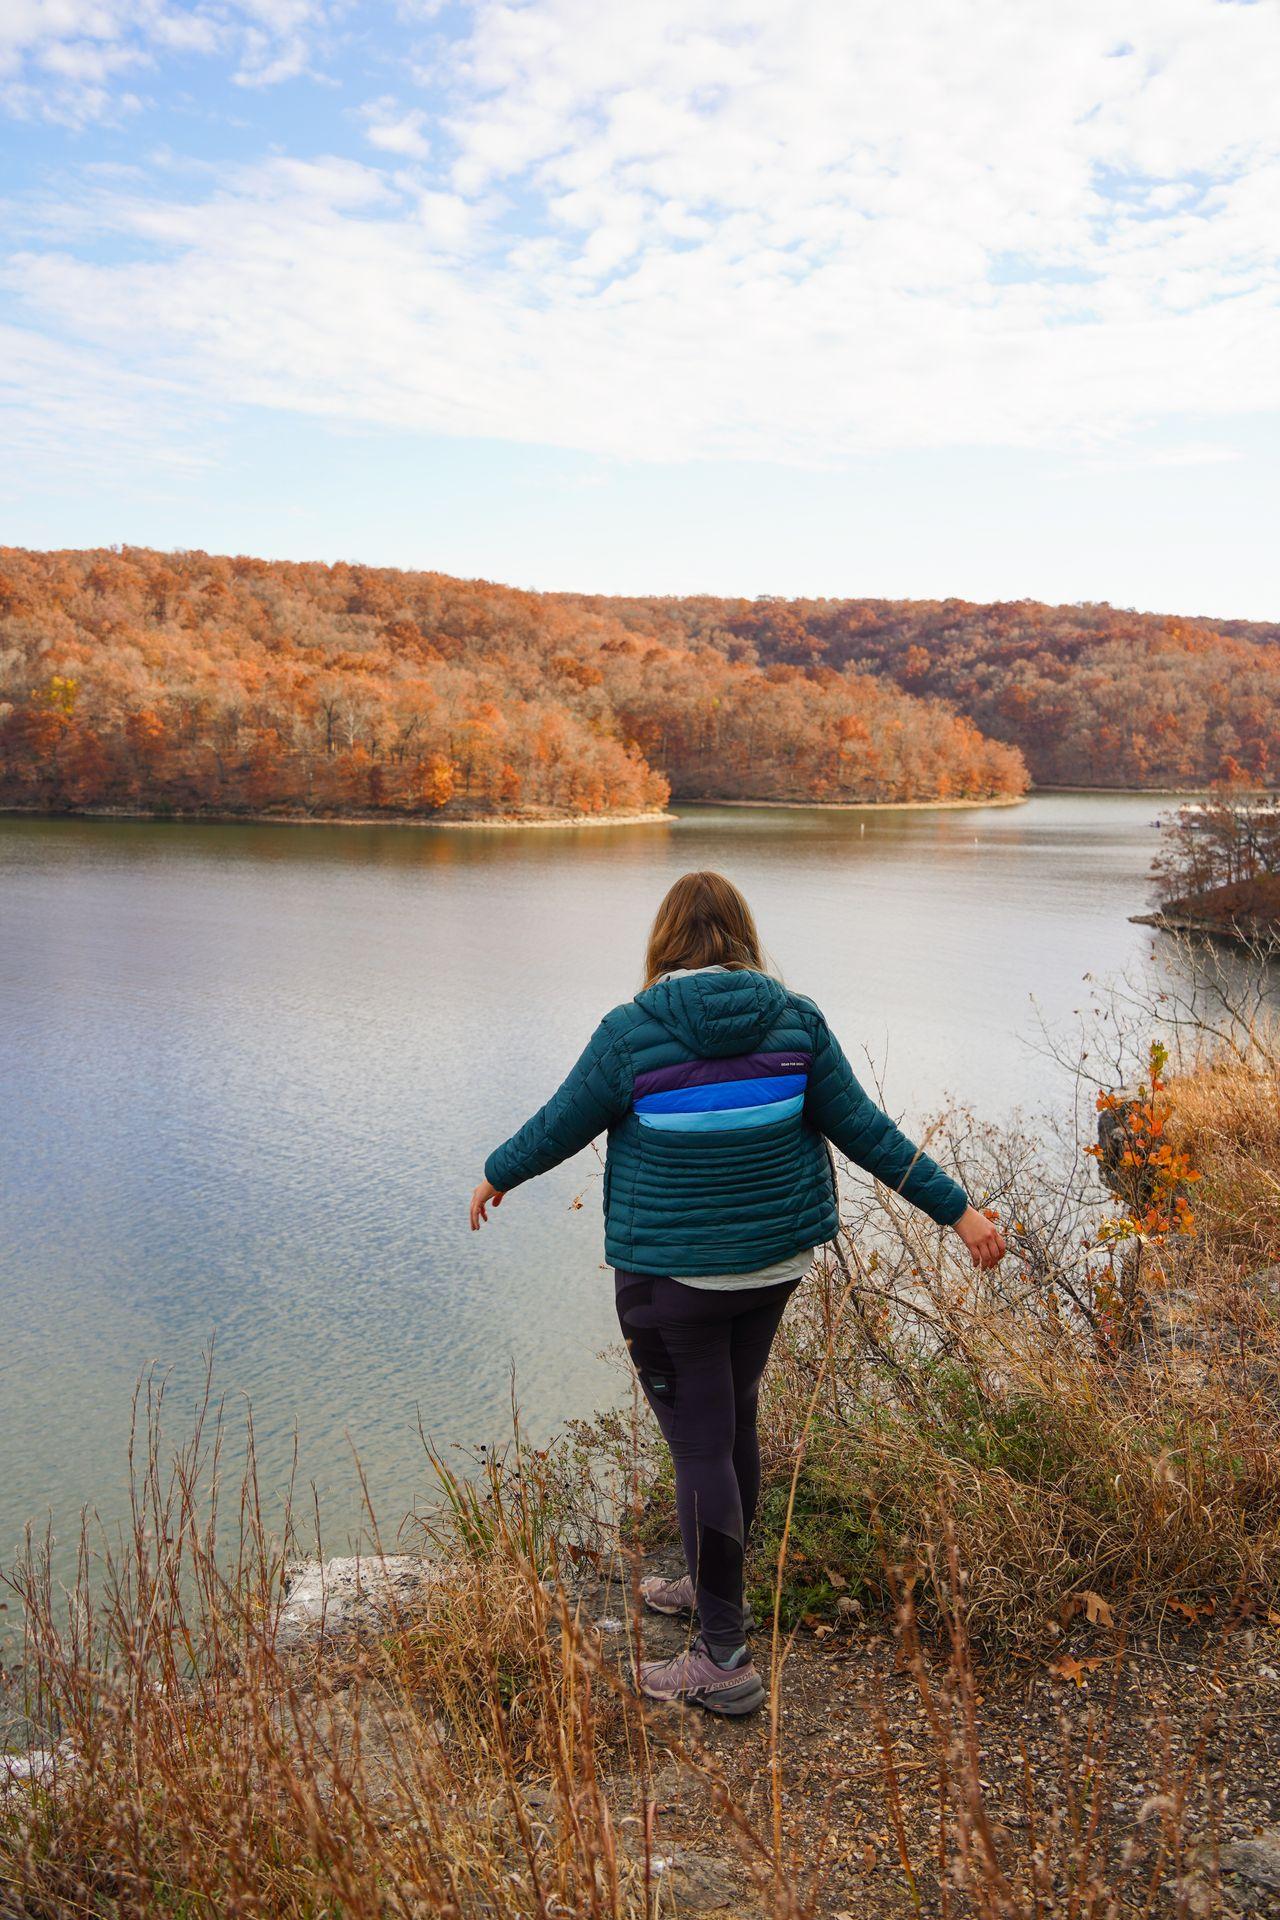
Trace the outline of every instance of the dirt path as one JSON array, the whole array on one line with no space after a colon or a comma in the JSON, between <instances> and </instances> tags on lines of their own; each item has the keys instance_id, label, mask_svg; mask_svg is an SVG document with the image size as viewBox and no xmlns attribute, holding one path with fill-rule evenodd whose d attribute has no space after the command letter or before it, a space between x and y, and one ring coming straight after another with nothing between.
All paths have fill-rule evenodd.
<instances>
[{"instance_id":1,"label":"dirt path","mask_svg":"<svg viewBox=\"0 0 1280 1920\"><path fill-rule=\"evenodd\" d=\"M959 1712L950 1717L953 1837L960 1804L986 1813L1000 1866L1014 1887L1028 1878L1032 1853L1043 1847L1059 1885L1061 1859L1073 1854L1079 1878L1115 1890L1117 1912L1140 1912L1150 1890L1152 1914L1280 1914L1280 1621L1244 1624L1229 1634L1171 1618L1165 1630L1131 1637L1081 1621L1042 1655L978 1668L975 1710L978 1762L967 1782ZM939 1737L890 1631L860 1628L821 1637L801 1631L786 1654L780 1718L783 1831L800 1891L814 1895L814 1914L863 1920L942 1913L940 1830ZM720 1871L690 1886L689 1906L755 1911L759 1903L741 1852L689 1773L669 1753L658 1773L654 1848L660 1859L688 1851ZM658 1709L651 1720L655 1742L682 1740L714 1762L735 1801L767 1833L772 1821L771 1729L768 1707L746 1724ZM646 1654L660 1658L683 1644L681 1625L649 1617L642 1626ZM947 1661L933 1648L923 1666L943 1713ZM600 1590L587 1603L606 1622L620 1619L619 1595ZM768 1677L768 1639L761 1634L758 1662Z\"/></svg>"}]
</instances>

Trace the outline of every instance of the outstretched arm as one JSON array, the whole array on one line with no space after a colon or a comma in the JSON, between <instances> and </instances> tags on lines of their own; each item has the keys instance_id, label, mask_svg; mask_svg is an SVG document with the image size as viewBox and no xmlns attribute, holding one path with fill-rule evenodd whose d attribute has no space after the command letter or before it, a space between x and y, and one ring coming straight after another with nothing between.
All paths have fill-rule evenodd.
<instances>
[{"instance_id":1,"label":"outstretched arm","mask_svg":"<svg viewBox=\"0 0 1280 1920\"><path fill-rule=\"evenodd\" d=\"M569 1158L624 1116L630 1104L629 1083L610 1034L602 1023L556 1093L519 1130L489 1155L484 1168L485 1178L472 1195L471 1222L473 1230L487 1218L487 1203L499 1204L503 1194Z\"/></svg>"},{"instance_id":2,"label":"outstretched arm","mask_svg":"<svg viewBox=\"0 0 1280 1920\"><path fill-rule=\"evenodd\" d=\"M808 1116L842 1154L892 1188L942 1226L956 1227L976 1266L994 1266L1004 1254L1004 1241L997 1228L971 1205L963 1188L907 1137L860 1086L839 1043L820 1014L806 1101Z\"/></svg>"}]
</instances>

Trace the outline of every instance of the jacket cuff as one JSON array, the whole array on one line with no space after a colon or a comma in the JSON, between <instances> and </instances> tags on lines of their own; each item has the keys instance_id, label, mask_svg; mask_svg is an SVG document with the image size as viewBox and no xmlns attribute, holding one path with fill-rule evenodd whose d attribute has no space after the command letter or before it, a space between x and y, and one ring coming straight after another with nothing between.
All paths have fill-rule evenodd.
<instances>
[{"instance_id":1,"label":"jacket cuff","mask_svg":"<svg viewBox=\"0 0 1280 1920\"><path fill-rule=\"evenodd\" d=\"M512 1177L509 1169L506 1169L502 1158L502 1147L491 1152L484 1164L484 1178L497 1190L505 1193L512 1190L520 1182L518 1177Z\"/></svg>"},{"instance_id":2,"label":"jacket cuff","mask_svg":"<svg viewBox=\"0 0 1280 1920\"><path fill-rule=\"evenodd\" d=\"M955 1186L955 1195L934 1211L933 1217L938 1225L945 1227L954 1226L971 1204L967 1193L954 1182Z\"/></svg>"}]
</instances>

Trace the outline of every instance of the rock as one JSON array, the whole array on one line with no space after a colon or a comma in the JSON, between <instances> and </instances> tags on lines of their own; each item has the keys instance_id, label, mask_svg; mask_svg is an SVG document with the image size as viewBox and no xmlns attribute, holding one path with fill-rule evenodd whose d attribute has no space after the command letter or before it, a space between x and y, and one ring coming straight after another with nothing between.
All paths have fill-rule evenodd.
<instances>
[{"instance_id":1,"label":"rock","mask_svg":"<svg viewBox=\"0 0 1280 1920\"><path fill-rule=\"evenodd\" d=\"M1202 1388L1227 1370L1262 1393L1275 1392L1279 1359L1274 1332L1280 1315L1280 1268L1267 1268L1243 1280L1229 1281L1204 1270L1201 1244L1194 1235L1173 1235L1156 1245L1140 1240L1128 1242L1120 1257L1120 1277L1126 1291L1139 1299L1142 1307L1128 1338L1128 1360L1177 1378L1192 1388Z\"/></svg>"},{"instance_id":2,"label":"rock","mask_svg":"<svg viewBox=\"0 0 1280 1920\"><path fill-rule=\"evenodd\" d=\"M1168 1348L1213 1348L1221 1339L1221 1329L1217 1323L1206 1318L1204 1302L1190 1289L1169 1287L1152 1292L1145 1302L1142 1317L1142 1331L1146 1339Z\"/></svg>"},{"instance_id":3,"label":"rock","mask_svg":"<svg viewBox=\"0 0 1280 1920\"><path fill-rule=\"evenodd\" d=\"M1118 1276L1123 1296L1141 1309L1127 1327L1124 1340L1135 1358L1167 1362L1170 1357L1209 1348L1215 1335L1212 1319L1206 1315L1206 1302L1194 1284L1200 1249L1194 1236L1172 1235L1156 1243L1142 1236L1125 1241L1118 1256Z\"/></svg>"},{"instance_id":4,"label":"rock","mask_svg":"<svg viewBox=\"0 0 1280 1920\"><path fill-rule=\"evenodd\" d=\"M296 1563L285 1571L285 1598L276 1620L276 1646L285 1649L294 1649L319 1636L329 1639L378 1631L390 1616L420 1599L424 1589L447 1577L442 1569L414 1555L363 1558L359 1556Z\"/></svg>"},{"instance_id":5,"label":"rock","mask_svg":"<svg viewBox=\"0 0 1280 1920\"><path fill-rule=\"evenodd\" d=\"M1151 1092L1140 1087L1124 1086L1112 1093L1111 1104L1100 1109L1097 1120L1098 1172L1103 1185L1118 1198L1127 1211L1142 1211L1151 1203L1156 1191L1155 1171L1147 1161L1153 1143L1150 1137ZM1167 1202L1179 1193L1189 1198L1191 1192L1184 1184L1165 1197ZM1133 1149L1138 1164L1124 1165L1125 1154ZM1166 1103L1163 1096L1158 1104L1162 1109Z\"/></svg>"},{"instance_id":6,"label":"rock","mask_svg":"<svg viewBox=\"0 0 1280 1920\"><path fill-rule=\"evenodd\" d=\"M1222 1874L1235 1874L1254 1886L1280 1892L1280 1826L1275 1826L1247 1839L1236 1841L1221 1847L1220 1863Z\"/></svg>"},{"instance_id":7,"label":"rock","mask_svg":"<svg viewBox=\"0 0 1280 1920\"><path fill-rule=\"evenodd\" d=\"M68 1771L76 1765L76 1752L69 1741L61 1741L54 1747L32 1747L23 1752L0 1753L0 1795L9 1789L38 1787L49 1789L55 1785L59 1773Z\"/></svg>"},{"instance_id":8,"label":"rock","mask_svg":"<svg viewBox=\"0 0 1280 1920\"><path fill-rule=\"evenodd\" d=\"M459 1809L468 1827L512 1846L517 1843L519 1820L509 1792L499 1791L470 1803ZM559 1815L559 1802L552 1788L522 1783L518 1790L520 1809L538 1847L547 1846L553 1838Z\"/></svg>"},{"instance_id":9,"label":"rock","mask_svg":"<svg viewBox=\"0 0 1280 1920\"><path fill-rule=\"evenodd\" d=\"M469 1821L480 1828L491 1830L512 1823L514 1813L511 1795L504 1789L466 1803L464 1810ZM520 1803L524 1809L540 1815L544 1810L542 1790L522 1787L520 1791Z\"/></svg>"},{"instance_id":10,"label":"rock","mask_svg":"<svg viewBox=\"0 0 1280 1920\"><path fill-rule=\"evenodd\" d=\"M655 1853L651 1861L651 1870L660 1890L659 1910L704 1912L731 1906L739 1899L738 1890L718 1861L711 1857L678 1845L667 1853Z\"/></svg>"},{"instance_id":11,"label":"rock","mask_svg":"<svg viewBox=\"0 0 1280 1920\"><path fill-rule=\"evenodd\" d=\"M670 1760L653 1769L647 1783L647 1796L639 1793L641 1783L637 1780L637 1797L640 1804L647 1798L658 1813L669 1812L693 1799L688 1772L675 1761Z\"/></svg>"},{"instance_id":12,"label":"rock","mask_svg":"<svg viewBox=\"0 0 1280 1920\"><path fill-rule=\"evenodd\" d=\"M329 1800L336 1775L357 1777L361 1801L380 1817L405 1815L412 1804L424 1751L440 1746L441 1736L436 1724L378 1689L351 1689L315 1702L312 1723L321 1748L332 1763L332 1770L318 1769L317 1790L323 1802Z\"/></svg>"}]
</instances>

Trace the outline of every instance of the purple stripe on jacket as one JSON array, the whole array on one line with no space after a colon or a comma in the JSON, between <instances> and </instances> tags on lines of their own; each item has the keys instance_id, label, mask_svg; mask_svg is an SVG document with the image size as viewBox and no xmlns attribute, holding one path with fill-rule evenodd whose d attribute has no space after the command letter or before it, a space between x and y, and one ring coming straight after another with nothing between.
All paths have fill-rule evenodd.
<instances>
[{"instance_id":1,"label":"purple stripe on jacket","mask_svg":"<svg viewBox=\"0 0 1280 1920\"><path fill-rule=\"evenodd\" d=\"M637 1074L633 1086L633 1099L668 1090L748 1079L808 1072L811 1065L811 1056L808 1052L794 1051L763 1053L712 1059L697 1059Z\"/></svg>"}]
</instances>

